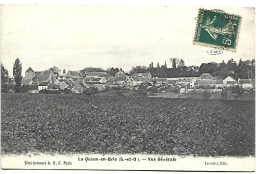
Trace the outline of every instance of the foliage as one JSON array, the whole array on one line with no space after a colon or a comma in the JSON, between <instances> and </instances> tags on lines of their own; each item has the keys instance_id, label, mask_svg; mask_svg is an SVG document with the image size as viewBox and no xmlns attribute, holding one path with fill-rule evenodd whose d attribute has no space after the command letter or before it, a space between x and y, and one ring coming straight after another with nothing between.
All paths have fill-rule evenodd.
<instances>
[{"instance_id":1,"label":"foliage","mask_svg":"<svg viewBox=\"0 0 260 174\"><path fill-rule=\"evenodd\" d=\"M89 95L96 94L98 91L99 90L95 87L90 87L86 89L83 93Z\"/></svg>"},{"instance_id":2,"label":"foliage","mask_svg":"<svg viewBox=\"0 0 260 174\"><path fill-rule=\"evenodd\" d=\"M211 89L204 89L203 93L203 97L206 99L209 99L211 95L210 90Z\"/></svg>"},{"instance_id":3,"label":"foliage","mask_svg":"<svg viewBox=\"0 0 260 174\"><path fill-rule=\"evenodd\" d=\"M114 75L119 72L119 69L117 68L115 68L111 67L113 68L109 68L105 71L112 76L116 76Z\"/></svg>"},{"instance_id":4,"label":"foliage","mask_svg":"<svg viewBox=\"0 0 260 174\"><path fill-rule=\"evenodd\" d=\"M221 93L221 97L222 99L226 99L228 95L228 91L225 87L224 89L222 89Z\"/></svg>"},{"instance_id":5,"label":"foliage","mask_svg":"<svg viewBox=\"0 0 260 174\"><path fill-rule=\"evenodd\" d=\"M244 89L238 86L234 86L231 88L231 92L235 94L237 96L242 96L244 93Z\"/></svg>"},{"instance_id":6,"label":"foliage","mask_svg":"<svg viewBox=\"0 0 260 174\"><path fill-rule=\"evenodd\" d=\"M15 81L16 85L15 86L15 92L20 92L20 88L22 83L22 65L19 58L18 57L15 61L13 68L13 74Z\"/></svg>"},{"instance_id":7,"label":"foliage","mask_svg":"<svg viewBox=\"0 0 260 174\"><path fill-rule=\"evenodd\" d=\"M3 64L1 62L1 86L7 85L6 84L8 81L8 70L6 69L5 68Z\"/></svg>"}]
</instances>

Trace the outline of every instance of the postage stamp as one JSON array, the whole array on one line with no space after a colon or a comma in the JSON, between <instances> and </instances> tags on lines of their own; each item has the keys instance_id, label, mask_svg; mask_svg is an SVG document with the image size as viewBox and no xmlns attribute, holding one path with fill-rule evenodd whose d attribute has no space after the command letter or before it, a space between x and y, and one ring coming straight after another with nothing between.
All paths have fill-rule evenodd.
<instances>
[{"instance_id":1,"label":"postage stamp","mask_svg":"<svg viewBox=\"0 0 260 174\"><path fill-rule=\"evenodd\" d=\"M225 49L231 51L236 51L237 42L238 42L239 33L239 29L241 21L241 16L236 15L232 14L228 14L218 10L213 10L199 9L198 17L197 19L196 30L193 43L199 45L217 48L220 49Z\"/></svg>"}]
</instances>

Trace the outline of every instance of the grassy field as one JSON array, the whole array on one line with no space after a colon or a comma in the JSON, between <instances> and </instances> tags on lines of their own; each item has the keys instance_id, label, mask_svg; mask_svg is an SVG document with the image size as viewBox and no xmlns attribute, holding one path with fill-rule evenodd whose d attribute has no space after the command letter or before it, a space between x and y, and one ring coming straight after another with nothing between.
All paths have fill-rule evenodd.
<instances>
[{"instance_id":1,"label":"grassy field","mask_svg":"<svg viewBox=\"0 0 260 174\"><path fill-rule=\"evenodd\" d=\"M246 156L255 154L255 105L254 101L232 101L210 100L176 99L140 97L110 96L59 95L37 94L2 94L1 127L1 138L2 153L6 154L15 153L40 152L57 153L77 152L94 153L114 153L118 154L133 153L143 153L207 156Z\"/></svg>"}]
</instances>

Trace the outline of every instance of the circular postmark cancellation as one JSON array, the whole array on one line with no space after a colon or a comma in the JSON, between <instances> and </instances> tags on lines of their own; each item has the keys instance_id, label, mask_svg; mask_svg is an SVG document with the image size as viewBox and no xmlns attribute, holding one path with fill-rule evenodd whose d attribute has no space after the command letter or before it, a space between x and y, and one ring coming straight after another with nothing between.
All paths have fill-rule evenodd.
<instances>
[{"instance_id":1,"label":"circular postmark cancellation","mask_svg":"<svg viewBox=\"0 0 260 174\"><path fill-rule=\"evenodd\" d=\"M193 43L197 45L200 45L209 47L214 48L214 50L208 51L207 50L208 54L215 55L223 53L223 50L232 51L236 52L236 48L239 34L239 29L241 21L241 17L237 15L225 13L223 10L216 9L212 10L200 9L198 14L196 28Z\"/></svg>"}]
</instances>

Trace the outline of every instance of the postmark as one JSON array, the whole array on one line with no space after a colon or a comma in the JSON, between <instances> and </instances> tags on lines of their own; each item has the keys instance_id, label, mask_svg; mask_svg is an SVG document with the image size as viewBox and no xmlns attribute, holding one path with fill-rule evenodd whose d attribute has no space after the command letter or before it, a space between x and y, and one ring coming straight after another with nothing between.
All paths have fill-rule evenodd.
<instances>
[{"instance_id":1,"label":"postmark","mask_svg":"<svg viewBox=\"0 0 260 174\"><path fill-rule=\"evenodd\" d=\"M217 10L213 10L199 9L199 13L198 14L195 34L193 42L194 44L199 45L211 47L224 50L233 51L235 52L238 43L239 31L241 20L241 16L230 14L224 13L223 11Z\"/></svg>"}]
</instances>

